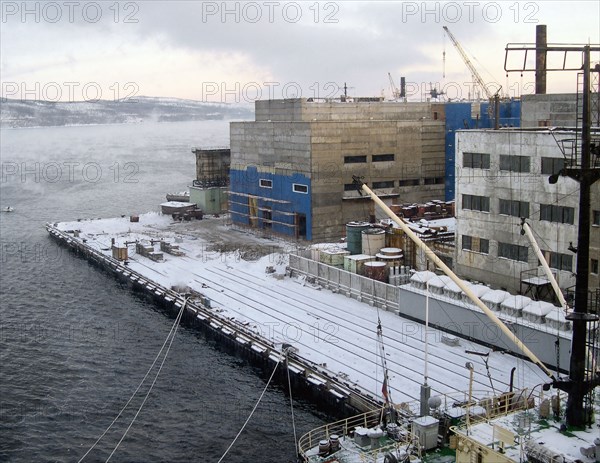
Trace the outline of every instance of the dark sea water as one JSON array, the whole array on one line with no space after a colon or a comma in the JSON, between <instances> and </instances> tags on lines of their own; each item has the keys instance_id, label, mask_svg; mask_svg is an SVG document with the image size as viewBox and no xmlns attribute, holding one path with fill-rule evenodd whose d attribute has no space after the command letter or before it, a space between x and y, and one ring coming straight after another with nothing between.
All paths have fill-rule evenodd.
<instances>
[{"instance_id":1,"label":"dark sea water","mask_svg":"<svg viewBox=\"0 0 600 463\"><path fill-rule=\"evenodd\" d=\"M14 213L0 213L1 268L0 283L0 462L77 462L110 423L134 391L157 354L173 323L174 318L58 245L47 236L43 223L93 217L110 217L156 210L167 192L185 190L195 173L192 145L228 145L228 121L198 122L0 130L0 157L2 165L0 207L14 206ZM243 361L224 352L193 329L181 325L160 376L146 404L110 462L216 462L236 435L266 384L266 376ZM242 436L224 461L231 462L288 462L296 458L289 401L282 387L271 386ZM141 401L141 394L133 406L84 461L105 461L123 433ZM310 404L296 402L294 411L299 435L325 421Z\"/></svg>"}]
</instances>

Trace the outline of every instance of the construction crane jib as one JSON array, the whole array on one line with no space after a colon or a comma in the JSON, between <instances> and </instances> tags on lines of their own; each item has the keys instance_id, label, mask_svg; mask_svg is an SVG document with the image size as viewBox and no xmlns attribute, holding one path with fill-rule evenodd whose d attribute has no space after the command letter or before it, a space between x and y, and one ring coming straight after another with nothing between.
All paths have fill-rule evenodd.
<instances>
[{"instance_id":1,"label":"construction crane jib","mask_svg":"<svg viewBox=\"0 0 600 463\"><path fill-rule=\"evenodd\" d=\"M487 87L481 76L475 68L468 57L466 53L460 44L454 36L449 30L447 26L443 26L443 28L457 50L461 56L464 62L470 71L477 84L480 86L488 99L492 99L494 96L490 90Z\"/></svg>"}]
</instances>

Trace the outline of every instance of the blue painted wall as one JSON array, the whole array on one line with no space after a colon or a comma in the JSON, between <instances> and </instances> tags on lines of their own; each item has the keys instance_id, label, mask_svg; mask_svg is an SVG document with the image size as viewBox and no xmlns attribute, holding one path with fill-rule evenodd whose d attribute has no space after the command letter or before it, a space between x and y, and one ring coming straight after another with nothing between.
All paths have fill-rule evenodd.
<instances>
[{"instance_id":1,"label":"blue painted wall","mask_svg":"<svg viewBox=\"0 0 600 463\"><path fill-rule=\"evenodd\" d=\"M285 175L263 172L258 172L257 166L248 166L244 169L230 169L230 176L230 202L231 218L234 223L244 225L250 225L248 200L247 196L239 196L232 193L236 192L258 196L258 207L272 207L272 220L279 223L272 223L272 230L277 233L294 237L295 233L293 213L305 214L306 218L306 240L312 240L311 195L311 188L310 179L304 175L297 173ZM299 184L308 186L308 193L293 192L293 184ZM260 187L260 179L272 180L272 188ZM264 228L261 210L258 210L258 228ZM275 203L259 197L270 198L288 202L285 203ZM289 224L293 226L287 226L280 223Z\"/></svg>"},{"instance_id":2,"label":"blue painted wall","mask_svg":"<svg viewBox=\"0 0 600 463\"><path fill-rule=\"evenodd\" d=\"M471 103L467 102L445 103L445 176L446 180L445 197L445 201L450 201L455 199L455 134L456 130L469 129L493 128L494 124L493 113L488 115L489 102L481 103L480 110L480 119L475 119L471 117ZM509 101L500 103L500 125L505 126L520 127L520 116L521 102L516 100Z\"/></svg>"}]
</instances>

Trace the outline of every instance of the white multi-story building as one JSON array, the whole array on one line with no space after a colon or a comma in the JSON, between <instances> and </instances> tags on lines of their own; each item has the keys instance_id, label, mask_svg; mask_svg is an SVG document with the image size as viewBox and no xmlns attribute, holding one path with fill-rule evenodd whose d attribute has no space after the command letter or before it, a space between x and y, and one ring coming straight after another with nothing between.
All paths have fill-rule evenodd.
<instances>
[{"instance_id":1,"label":"white multi-story building","mask_svg":"<svg viewBox=\"0 0 600 463\"><path fill-rule=\"evenodd\" d=\"M565 289L575 285L576 255L573 251L577 244L579 182L562 175L555 184L550 184L548 178L564 167L564 157L559 145L560 140L574 138L574 132L527 129L502 129L498 130L473 130L457 132L456 151L456 199L457 233L455 264L456 272L464 277L516 292L534 289L544 281L529 279L542 274L537 257L526 236L521 234L521 217L526 218L547 261L553 270L561 288ZM598 258L597 249L590 253L592 272ZM593 198L598 198L598 182L593 188Z\"/></svg>"}]
</instances>

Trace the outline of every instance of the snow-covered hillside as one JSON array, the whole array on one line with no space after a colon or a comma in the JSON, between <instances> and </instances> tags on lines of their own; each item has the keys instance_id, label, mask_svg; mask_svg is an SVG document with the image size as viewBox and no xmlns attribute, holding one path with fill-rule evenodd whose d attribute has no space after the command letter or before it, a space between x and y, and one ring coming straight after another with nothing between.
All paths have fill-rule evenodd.
<instances>
[{"instance_id":1,"label":"snow-covered hillside","mask_svg":"<svg viewBox=\"0 0 600 463\"><path fill-rule=\"evenodd\" d=\"M154 121L161 122L232 119L253 119L253 107L249 105L238 105L215 103L209 103L183 99L148 97L137 97L133 99L116 101L106 100L101 100L94 102L52 102L32 100L1 99L0 104L0 127L28 127L128 123L137 123L147 121Z\"/></svg>"}]
</instances>

